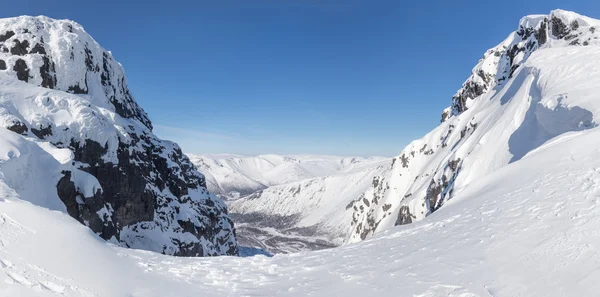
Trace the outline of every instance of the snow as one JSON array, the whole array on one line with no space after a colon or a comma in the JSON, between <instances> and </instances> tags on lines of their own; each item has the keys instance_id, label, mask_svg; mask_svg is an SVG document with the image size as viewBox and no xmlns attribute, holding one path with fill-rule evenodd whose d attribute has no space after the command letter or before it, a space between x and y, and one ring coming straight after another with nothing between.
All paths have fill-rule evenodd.
<instances>
[{"instance_id":1,"label":"snow","mask_svg":"<svg viewBox=\"0 0 600 297\"><path fill-rule=\"evenodd\" d=\"M362 242L322 251L263 257L180 258L111 246L64 214L36 206L22 200L2 182L0 209L1 271L6 281L0 284L0 296L54 296L52 292L62 291L63 296L298 296L363 296L375 293L382 296L593 296L600 288L596 280L600 277L600 153L597 147L600 129L564 133L553 142L469 185L443 208L422 221L390 229Z\"/></svg>"},{"instance_id":2,"label":"snow","mask_svg":"<svg viewBox=\"0 0 600 297\"><path fill-rule=\"evenodd\" d=\"M325 174L298 180L275 180L279 183L230 203L232 209L249 215L260 210L268 218L293 218L286 236L311 227L314 234L345 246L318 251L244 257L185 258L120 247L107 242L68 215L51 190L61 169L74 166L69 153L31 135L18 135L0 126L0 279L0 296L265 296L445 296L468 297L511 296L595 296L600 289L600 169L600 127L600 43L593 41L587 46L573 45L559 38L518 57L521 62L506 79L487 85L485 92L467 101L467 108L446 118L436 129L412 143L393 160L373 160L343 169L350 162L340 161L294 166L314 157L266 156L251 158L228 156L221 160L202 157L198 167L215 168L215 176L231 174L262 185L283 172L295 172L294 178L303 178L310 174ZM68 122L79 108L67 109L71 115L63 115L60 108L40 111L48 100L36 100L41 92L55 92L16 82L0 81L0 123L17 120ZM577 20L580 38L595 38L588 27L599 22L572 13L558 10L550 14L569 24ZM186 233L172 234L146 229L147 234L123 231L122 236L136 237L134 247L148 247L143 239L166 237L186 241ZM55 104L76 104L79 100L57 90ZM99 189L92 179L76 177L81 186L92 192ZM523 18L521 25L541 26L543 19L535 16ZM93 105L93 110L109 116L112 112ZM516 39L498 46L515 45L525 41ZM208 198L197 193L189 197L194 201ZM245 255L259 254L257 250L243 249ZM180 174L171 162L166 167ZM110 213L110 204L99 213ZM275 233L281 230L264 228Z\"/></svg>"}]
</instances>

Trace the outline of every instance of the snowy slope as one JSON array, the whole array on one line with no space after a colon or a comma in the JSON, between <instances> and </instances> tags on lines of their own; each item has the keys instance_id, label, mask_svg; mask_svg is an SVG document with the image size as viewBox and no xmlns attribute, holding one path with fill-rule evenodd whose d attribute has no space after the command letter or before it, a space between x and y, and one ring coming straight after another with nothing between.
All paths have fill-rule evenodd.
<instances>
[{"instance_id":1,"label":"snowy slope","mask_svg":"<svg viewBox=\"0 0 600 297\"><path fill-rule=\"evenodd\" d=\"M188 154L192 163L205 175L207 184L209 190L224 197L234 198L253 193L271 186L313 178L348 172L380 161L386 158L376 157L365 158L357 157L344 157L320 155L270 155L248 156L219 154L213 155L198 155Z\"/></svg>"},{"instance_id":2,"label":"snowy slope","mask_svg":"<svg viewBox=\"0 0 600 297\"><path fill-rule=\"evenodd\" d=\"M0 20L0 176L8 187L15 191L20 198L40 206L65 212L107 240L125 246L184 256L236 254L237 248L232 222L222 201L207 192L204 177L197 171L175 143L158 139L152 132L152 124L144 111L134 100L127 86L122 66L75 22L44 17L18 17Z\"/></svg>"},{"instance_id":3,"label":"snowy slope","mask_svg":"<svg viewBox=\"0 0 600 297\"><path fill-rule=\"evenodd\" d=\"M518 30L497 46L487 51L463 86L453 98L452 112L443 117L443 123L421 139L414 141L396 158L392 170L379 178L379 186L366 191L365 195L370 205L357 201L359 210L355 210L350 242L361 240L381 230L422 219L440 208L465 186L521 158L547 141L566 132L590 129L596 127L600 111L598 92L600 63L600 22L571 12L556 10L546 16L540 15L528 16L521 19Z\"/></svg>"},{"instance_id":4,"label":"snowy slope","mask_svg":"<svg viewBox=\"0 0 600 297\"><path fill-rule=\"evenodd\" d=\"M247 157L236 155L189 155L190 159L205 176L209 190L226 199L232 217L236 224L237 238L240 245L263 249L273 253L285 253L330 248L341 244L345 241L348 228L347 223L351 218L351 213L338 211L346 208L351 201L361 195L370 186L374 176L385 172L391 162L391 158L373 157L367 158L318 155L261 155L253 157Z\"/></svg>"},{"instance_id":5,"label":"snowy slope","mask_svg":"<svg viewBox=\"0 0 600 297\"><path fill-rule=\"evenodd\" d=\"M256 243L263 243L258 246L273 253L317 249L343 244L347 237L348 223L352 218L350 210L353 201L362 197L365 190L372 186L373 178L388 171L392 159L385 159L365 166L352 169L347 172L334 174L273 186L236 200L228 202L229 209L235 219L240 243L244 245L257 246ZM323 246L310 244L317 240L327 244ZM263 233L265 228L269 229L265 237ZM246 231L259 231L257 235ZM293 234L298 240L290 240ZM252 229L262 226L261 230ZM248 242L249 236L253 242ZM256 237L261 240L252 240ZM303 241L305 245L298 244Z\"/></svg>"},{"instance_id":6,"label":"snowy slope","mask_svg":"<svg viewBox=\"0 0 600 297\"><path fill-rule=\"evenodd\" d=\"M368 296L450 296L469 297L512 296L595 296L600 289L600 193L600 130L596 128L560 135L519 160L469 184L440 210L422 221L392 228L362 242L322 251L263 257L180 258L111 246L61 212L53 211L23 201L0 178L0 274L5 278L0 284L0 296L108 296L112 297L155 296Z\"/></svg>"},{"instance_id":7,"label":"snowy slope","mask_svg":"<svg viewBox=\"0 0 600 297\"><path fill-rule=\"evenodd\" d=\"M547 15L525 16L519 23L519 27L497 46L489 50L473 69L472 74L454 96L450 107L443 112L441 124L422 138L414 141L389 163L357 179L352 175L336 181L335 185L345 185L344 190L338 190L328 181L315 181L316 185L299 185L295 188L277 186L231 203L232 212L258 213L266 217L295 215L298 226L309 226L313 223L318 223L321 234L333 239L336 244L360 241L392 226L413 223L435 212L464 188L507 165L516 161L548 141L567 132L592 129L597 126L600 109L600 75L600 22L571 12L556 10Z\"/></svg>"}]
</instances>

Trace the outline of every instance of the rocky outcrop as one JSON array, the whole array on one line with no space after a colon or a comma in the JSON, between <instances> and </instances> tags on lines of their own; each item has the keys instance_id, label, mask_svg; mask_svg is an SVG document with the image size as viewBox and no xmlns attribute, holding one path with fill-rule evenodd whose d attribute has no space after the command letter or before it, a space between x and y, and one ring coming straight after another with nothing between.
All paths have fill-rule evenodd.
<instances>
[{"instance_id":1,"label":"rocky outcrop","mask_svg":"<svg viewBox=\"0 0 600 297\"><path fill-rule=\"evenodd\" d=\"M68 213L103 238L128 247L141 248L178 256L237 255L234 226L222 201L207 191L204 176L198 172L176 144L157 138L152 132L152 124L144 110L137 104L128 88L121 65L115 61L110 53L101 47L77 23L43 17L19 17L0 20L0 70L16 81L22 81L33 87L55 90L28 98L37 105L33 111L25 112L9 102L0 104L0 124L14 132L47 141L59 148L68 148L73 154L71 167L64 170L56 184L57 195L65 205ZM58 119L59 110L67 110L72 118L68 121ZM92 175L94 182L82 183L81 179ZM85 185L95 184L93 191ZM47 42L61 39L59 43Z\"/></svg>"},{"instance_id":2,"label":"rocky outcrop","mask_svg":"<svg viewBox=\"0 0 600 297\"><path fill-rule=\"evenodd\" d=\"M477 98L494 87L505 83L533 52L548 42L565 42L571 45L587 46L592 41L598 38L595 34L596 27L590 26L580 26L581 20L569 20L568 12L557 10L546 16L530 16L522 19L517 30L506 40L496 47L488 50L473 70L471 75L452 98L452 103L449 109L442 111L442 122L465 111L469 108L469 101Z\"/></svg>"},{"instance_id":3,"label":"rocky outcrop","mask_svg":"<svg viewBox=\"0 0 600 297\"><path fill-rule=\"evenodd\" d=\"M537 82L540 78L539 67L527 66L532 54L541 48L550 52L557 49L570 53L576 53L573 47L600 46L599 21L567 11L556 10L547 15L535 15L522 18L516 31L512 32L503 42L488 51L473 69L469 77L453 97L451 105L442 112L441 124L422 138L411 142L392 162L389 172L375 177L373 185L358 199L353 201L347 211L352 211L351 232L348 242L360 241L383 229L420 220L442 208L453 196L455 191L505 165L520 159L528 152L550 139L568 131L587 129L596 125L591 116L592 112L580 107L563 103L569 94L543 94L538 88L547 86ZM561 72L555 70L543 79ZM538 63L549 68L551 63ZM572 77L563 78L566 82Z\"/></svg>"}]
</instances>

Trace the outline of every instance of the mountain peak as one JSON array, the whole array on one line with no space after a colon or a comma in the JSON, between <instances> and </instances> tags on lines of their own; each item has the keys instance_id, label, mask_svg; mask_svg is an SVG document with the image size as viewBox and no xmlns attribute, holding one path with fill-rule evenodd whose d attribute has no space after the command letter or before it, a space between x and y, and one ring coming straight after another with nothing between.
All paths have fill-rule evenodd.
<instances>
[{"instance_id":1,"label":"mountain peak","mask_svg":"<svg viewBox=\"0 0 600 297\"><path fill-rule=\"evenodd\" d=\"M473 69L471 75L453 97L451 106L442 111L442 122L465 111L473 104L473 100L486 93L497 85L502 85L527 60L531 53L541 48L573 46L586 46L600 43L600 31L600 21L568 11L558 9L552 11L547 15L531 15L521 18L518 29L511 33L503 42L488 50L480 61Z\"/></svg>"},{"instance_id":2,"label":"mountain peak","mask_svg":"<svg viewBox=\"0 0 600 297\"><path fill-rule=\"evenodd\" d=\"M14 189L20 198L41 206L65 212L89 228L102 238L124 246L182 256L203 256L229 254L237 254L237 246L232 222L223 201L207 191L205 179L193 166L176 143L159 139L152 132L152 124L144 110L137 104L128 88L122 66L77 23L67 20L25 16L0 20L0 146L9 152L0 156L0 183L5 179L8 187ZM33 186L23 187L23 181L30 181Z\"/></svg>"},{"instance_id":3,"label":"mountain peak","mask_svg":"<svg viewBox=\"0 0 600 297\"><path fill-rule=\"evenodd\" d=\"M125 118L135 119L148 128L152 130L152 124L146 113L135 101L128 88L122 66L115 61L111 53L103 48L76 22L69 20L57 20L44 16L23 16L11 18L0 19L0 64L4 65L0 78L11 77L34 85L76 94L88 95L95 100L94 104L113 111Z\"/></svg>"}]
</instances>

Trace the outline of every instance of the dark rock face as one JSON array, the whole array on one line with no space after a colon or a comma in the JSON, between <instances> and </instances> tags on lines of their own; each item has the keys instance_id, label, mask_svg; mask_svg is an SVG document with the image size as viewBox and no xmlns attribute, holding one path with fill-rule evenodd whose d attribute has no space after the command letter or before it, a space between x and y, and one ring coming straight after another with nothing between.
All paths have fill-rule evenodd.
<instances>
[{"instance_id":1,"label":"dark rock face","mask_svg":"<svg viewBox=\"0 0 600 297\"><path fill-rule=\"evenodd\" d=\"M4 60L0 59L0 70L5 70L7 69L6 62Z\"/></svg>"},{"instance_id":2,"label":"dark rock face","mask_svg":"<svg viewBox=\"0 0 600 297\"><path fill-rule=\"evenodd\" d=\"M395 225L403 225L412 223L412 220L416 217L410 213L410 208L407 206L402 206L399 211L398 213L398 217L396 221Z\"/></svg>"},{"instance_id":3,"label":"dark rock face","mask_svg":"<svg viewBox=\"0 0 600 297\"><path fill-rule=\"evenodd\" d=\"M438 203L440 197L439 197L442 192L444 185L440 183L441 184L439 184L433 180L432 180L427 190L427 193L425 198L428 203L429 203L430 207L430 211L433 212L439 208Z\"/></svg>"},{"instance_id":4,"label":"dark rock face","mask_svg":"<svg viewBox=\"0 0 600 297\"><path fill-rule=\"evenodd\" d=\"M39 129L31 128L31 132L39 138L41 139L45 139L48 136L52 135L52 127L50 126L46 126L48 127L39 127Z\"/></svg>"},{"instance_id":5,"label":"dark rock face","mask_svg":"<svg viewBox=\"0 0 600 297\"><path fill-rule=\"evenodd\" d=\"M461 113L467 109L466 103L467 99L475 98L483 94L486 89L486 85L481 85L470 81L464 84L459 93L452 98L452 104L457 113Z\"/></svg>"},{"instance_id":6,"label":"dark rock face","mask_svg":"<svg viewBox=\"0 0 600 297\"><path fill-rule=\"evenodd\" d=\"M68 98L80 98L91 117L73 127L47 119L38 123L31 119L22 122L15 120L7 128L16 133L41 138L59 148L67 148L73 152L72 169L64 170L56 186L57 195L66 206L68 214L87 226L102 238L130 247L141 248L178 256L201 256L234 255L238 253L233 223L223 202L207 191L204 176L199 173L177 145L157 138L152 132L152 124L144 111L136 102L128 89L123 70L110 53L101 48L79 25L68 21L50 21L46 18L21 17L22 26L11 24L10 30L0 33L0 47L9 49L7 54L18 57L12 66L14 78L36 86L85 96L72 96ZM47 45L42 37L58 33L71 48L58 52ZM120 121L115 121L103 115L92 102L103 102ZM94 180L98 185L93 192L81 185L82 178ZM50 93L38 103L43 107L54 103ZM87 136L100 133L110 141L95 140ZM0 59L0 69L6 69L6 62ZM64 22L63 26L48 25L53 22ZM23 115L13 115L15 119L23 119ZM69 34L53 30L68 30ZM100 132L93 129L105 129Z\"/></svg>"},{"instance_id":7,"label":"dark rock face","mask_svg":"<svg viewBox=\"0 0 600 297\"><path fill-rule=\"evenodd\" d=\"M11 54L15 55L22 56L28 53L29 42L26 40L22 41L22 42L17 39L14 40L14 46L10 49Z\"/></svg>"},{"instance_id":8,"label":"dark rock face","mask_svg":"<svg viewBox=\"0 0 600 297\"><path fill-rule=\"evenodd\" d=\"M55 87L56 83L55 66L54 62L51 62L49 58L45 56L43 58L43 64L41 68L40 66L40 74L42 78L42 81L41 86L47 88L53 89Z\"/></svg>"},{"instance_id":9,"label":"dark rock face","mask_svg":"<svg viewBox=\"0 0 600 297\"><path fill-rule=\"evenodd\" d=\"M535 38L538 42L539 46L541 46L545 44L547 40L547 36L546 31L547 33L547 28L548 20L546 19L544 19L541 24L539 28L535 31L534 36Z\"/></svg>"},{"instance_id":10,"label":"dark rock face","mask_svg":"<svg viewBox=\"0 0 600 297\"><path fill-rule=\"evenodd\" d=\"M11 31L8 31L3 34L0 34L0 42L4 42L9 39L15 35L15 32Z\"/></svg>"},{"instance_id":11,"label":"dark rock face","mask_svg":"<svg viewBox=\"0 0 600 297\"><path fill-rule=\"evenodd\" d=\"M559 39L563 38L569 34L570 30L567 26L561 19L555 16L554 15L551 19L551 25L552 35Z\"/></svg>"},{"instance_id":12,"label":"dark rock face","mask_svg":"<svg viewBox=\"0 0 600 297\"><path fill-rule=\"evenodd\" d=\"M29 69L26 62L22 59L18 59L15 63L13 69L16 73L17 78L22 81L27 82L28 82L29 78Z\"/></svg>"},{"instance_id":13,"label":"dark rock face","mask_svg":"<svg viewBox=\"0 0 600 297\"><path fill-rule=\"evenodd\" d=\"M95 232L105 239L110 239L112 234L116 234L117 230L118 230L115 224L100 217L97 213L105 206L100 189L91 197L86 197L78 190L73 181L71 181L72 175L72 171L63 171L63 176L59 181L57 185L57 191L60 197L67 209L68 214L82 223L86 225Z\"/></svg>"},{"instance_id":14,"label":"dark rock face","mask_svg":"<svg viewBox=\"0 0 600 297\"><path fill-rule=\"evenodd\" d=\"M18 134L22 134L23 135L27 134L28 130L27 126L21 122L14 122L13 124L7 127L6 128Z\"/></svg>"},{"instance_id":15,"label":"dark rock face","mask_svg":"<svg viewBox=\"0 0 600 297\"><path fill-rule=\"evenodd\" d=\"M34 54L36 53L40 54L45 55L46 53L45 49L43 45L39 43L37 43L32 49L30 52L30 54Z\"/></svg>"}]
</instances>

